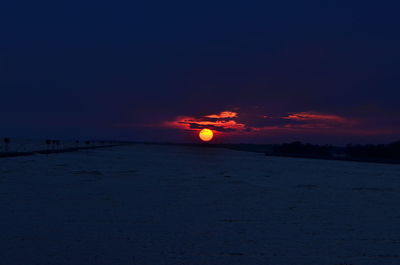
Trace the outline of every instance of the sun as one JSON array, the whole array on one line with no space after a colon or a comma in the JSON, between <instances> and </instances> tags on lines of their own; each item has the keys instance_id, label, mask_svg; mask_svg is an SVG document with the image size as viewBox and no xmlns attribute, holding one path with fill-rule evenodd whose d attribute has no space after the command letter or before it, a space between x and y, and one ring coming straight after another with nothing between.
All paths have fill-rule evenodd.
<instances>
[{"instance_id":1,"label":"sun","mask_svg":"<svg viewBox=\"0 0 400 265\"><path fill-rule=\"evenodd\" d=\"M212 140L214 135L212 130L208 129L202 129L199 133L199 138L203 141L207 142Z\"/></svg>"}]
</instances>

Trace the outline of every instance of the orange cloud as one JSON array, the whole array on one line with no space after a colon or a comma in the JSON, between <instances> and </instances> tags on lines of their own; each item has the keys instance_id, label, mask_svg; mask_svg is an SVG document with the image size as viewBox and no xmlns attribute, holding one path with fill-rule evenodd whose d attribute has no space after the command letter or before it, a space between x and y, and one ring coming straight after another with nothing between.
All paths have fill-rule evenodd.
<instances>
[{"instance_id":1,"label":"orange cloud","mask_svg":"<svg viewBox=\"0 0 400 265\"><path fill-rule=\"evenodd\" d=\"M329 114L325 114L313 112L301 112L297 113L293 113L281 118L286 119L301 121L324 121L342 123L347 123L350 121L349 120L340 116L336 115Z\"/></svg>"},{"instance_id":2,"label":"orange cloud","mask_svg":"<svg viewBox=\"0 0 400 265\"><path fill-rule=\"evenodd\" d=\"M214 118L218 119L223 118L234 118L238 117L237 113L235 112L228 111L224 111L219 114L213 114L204 116L204 117L209 118Z\"/></svg>"},{"instance_id":3,"label":"orange cloud","mask_svg":"<svg viewBox=\"0 0 400 265\"><path fill-rule=\"evenodd\" d=\"M206 128L212 129L215 133L226 133L235 136L264 137L288 134L295 135L317 134L336 135L354 135L373 136L384 135L391 136L400 134L400 130L392 125L388 126L381 126L382 123L375 119L373 124L368 118L351 118L330 113L331 114L312 111L289 113L285 115L279 115L275 116L270 114L251 111L239 111L237 112L226 110L215 114L210 114L199 116L179 116L175 118L161 123L149 124L120 124L114 125L120 127L159 127L176 128L181 130L196 131Z\"/></svg>"},{"instance_id":4,"label":"orange cloud","mask_svg":"<svg viewBox=\"0 0 400 265\"><path fill-rule=\"evenodd\" d=\"M163 122L163 126L188 130L200 130L204 128L208 128L218 132L235 133L269 133L311 132L342 133L348 131L354 131L359 123L359 121L333 114L329 114L316 112L304 112L292 113L279 117L274 117L269 115L253 116L247 113L246 117L251 120L239 119L239 113L227 110L216 114L211 114L197 117L187 116L181 116L172 121Z\"/></svg>"},{"instance_id":5,"label":"orange cloud","mask_svg":"<svg viewBox=\"0 0 400 265\"><path fill-rule=\"evenodd\" d=\"M173 121L169 121L164 123L165 126L170 127L178 128L188 130L200 130L204 128L209 128L217 131L226 132L241 131L246 129L245 124L239 123L233 119L238 118L238 113L229 111L225 111L218 114L214 114L206 115L200 117L196 117L182 116L178 117Z\"/></svg>"}]
</instances>

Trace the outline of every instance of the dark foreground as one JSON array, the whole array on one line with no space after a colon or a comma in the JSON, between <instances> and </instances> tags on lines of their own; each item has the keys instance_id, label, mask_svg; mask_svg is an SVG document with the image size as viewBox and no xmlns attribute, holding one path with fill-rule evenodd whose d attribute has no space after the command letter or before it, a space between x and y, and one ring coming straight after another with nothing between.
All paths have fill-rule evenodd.
<instances>
[{"instance_id":1,"label":"dark foreground","mask_svg":"<svg viewBox=\"0 0 400 265\"><path fill-rule=\"evenodd\" d=\"M39 264L43 265L132 264L148 265L161 264L169 265L184 264L193 265L216 264L331 265L347 264L360 265L400 264L400 233L398 227L400 220L400 166L394 165L374 164L274 157L266 157L262 153L240 152L225 149L166 146L135 145L60 154L55 156L40 155L2 159L0 163L1 229L0 244L1 254L0 264L9 265Z\"/></svg>"}]
</instances>

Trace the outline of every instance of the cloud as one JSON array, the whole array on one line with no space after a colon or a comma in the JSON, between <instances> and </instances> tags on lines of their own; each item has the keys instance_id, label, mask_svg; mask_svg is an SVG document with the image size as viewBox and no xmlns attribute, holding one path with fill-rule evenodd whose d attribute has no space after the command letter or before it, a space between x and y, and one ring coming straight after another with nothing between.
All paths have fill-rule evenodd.
<instances>
[{"instance_id":1,"label":"cloud","mask_svg":"<svg viewBox=\"0 0 400 265\"><path fill-rule=\"evenodd\" d=\"M400 133L399 130L392 127L376 126L367 119L355 118L351 118L336 114L311 111L306 111L289 113L278 115L272 115L268 113L263 113L240 110L236 111L225 110L219 113L196 116L181 116L177 117L171 121L163 122L161 126L171 128L177 128L182 130L195 131L207 128L214 130L216 132L239 136L268 136L292 134L298 135L343 135L366 136L373 136L392 135Z\"/></svg>"},{"instance_id":2,"label":"cloud","mask_svg":"<svg viewBox=\"0 0 400 265\"><path fill-rule=\"evenodd\" d=\"M318 121L326 123L334 123L343 124L348 123L351 121L350 120L340 116L336 115L319 113L315 112L298 112L300 113L295 113L289 114L285 117L281 117L284 119L292 120L309 122L312 121Z\"/></svg>"},{"instance_id":3,"label":"cloud","mask_svg":"<svg viewBox=\"0 0 400 265\"><path fill-rule=\"evenodd\" d=\"M239 123L235 120L239 115L235 112L228 111L224 111L218 114L211 114L198 117L181 116L176 118L174 121L168 121L163 124L164 126L178 128L188 130L200 130L206 128L212 129L215 131L224 132L228 132L243 131L247 128L245 124Z\"/></svg>"},{"instance_id":4,"label":"cloud","mask_svg":"<svg viewBox=\"0 0 400 265\"><path fill-rule=\"evenodd\" d=\"M204 116L207 118L213 118L217 119L224 118L237 118L238 116L236 112L226 111L224 111L219 114L213 114Z\"/></svg>"},{"instance_id":5,"label":"cloud","mask_svg":"<svg viewBox=\"0 0 400 265\"><path fill-rule=\"evenodd\" d=\"M165 126L187 130L200 130L204 128L208 128L215 131L231 133L250 133L254 132L278 130L284 131L325 129L342 128L346 126L350 126L355 123L350 119L337 115L314 112L306 112L290 113L279 117L275 117L266 114L253 117L247 113L246 118L247 116L248 121L242 119L238 112L230 111L226 110L216 114L209 114L197 117L187 116L181 116L172 121L168 121L162 124Z\"/></svg>"}]
</instances>

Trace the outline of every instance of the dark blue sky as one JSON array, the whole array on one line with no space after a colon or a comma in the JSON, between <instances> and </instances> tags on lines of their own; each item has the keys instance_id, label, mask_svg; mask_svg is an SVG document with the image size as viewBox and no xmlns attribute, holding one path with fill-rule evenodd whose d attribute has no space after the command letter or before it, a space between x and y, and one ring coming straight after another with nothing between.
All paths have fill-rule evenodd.
<instances>
[{"instance_id":1,"label":"dark blue sky","mask_svg":"<svg viewBox=\"0 0 400 265\"><path fill-rule=\"evenodd\" d=\"M0 135L21 137L100 138L158 141L191 141L192 133L182 129L165 126L165 122L177 120L181 116L197 118L227 110L238 112L235 122L246 125L246 133L238 131L221 135L221 141L252 142L274 142L294 140L333 143L362 142L386 142L400 139L400 75L400 20L398 14L400 4L376 1L293 1L259 3L246 1L224 2L112 1L8 1L0 5L0 84L2 94L0 108ZM339 117L347 121L342 124L323 122L310 116L301 119L301 124L284 123L292 113L309 113Z\"/></svg>"}]
</instances>

